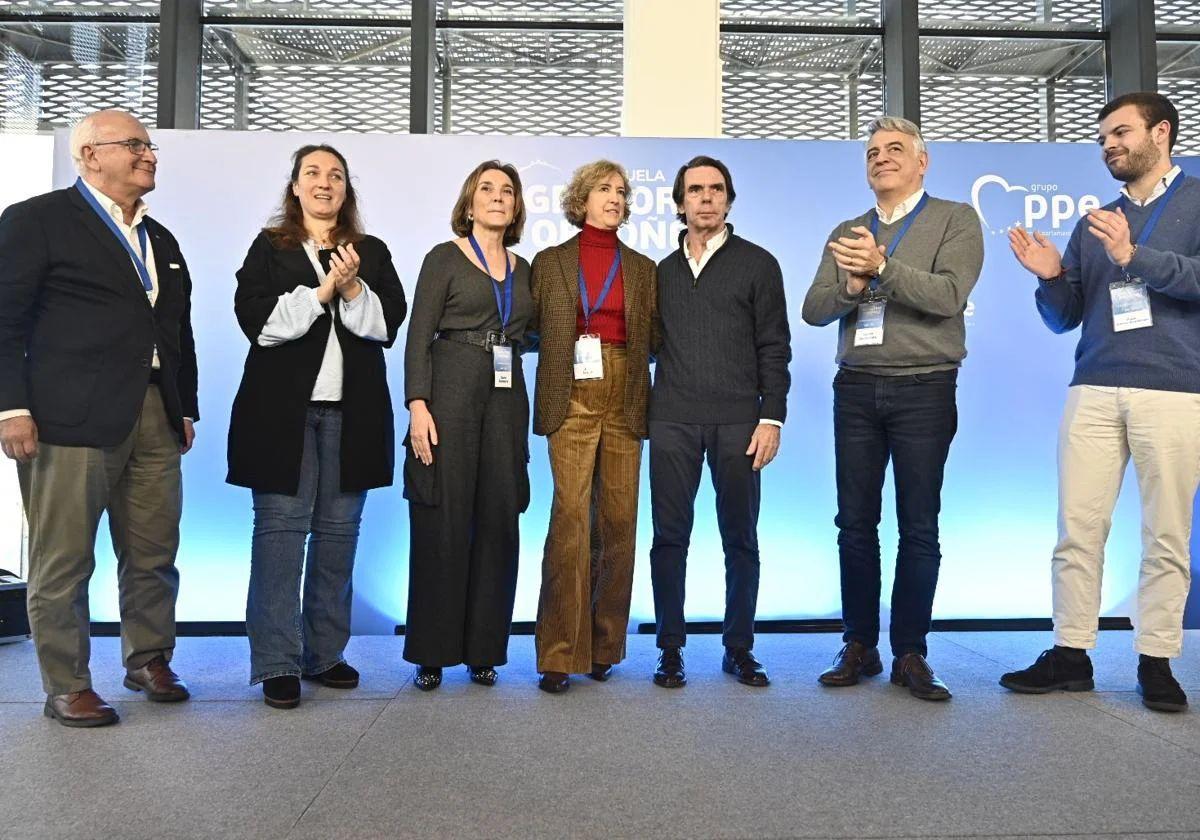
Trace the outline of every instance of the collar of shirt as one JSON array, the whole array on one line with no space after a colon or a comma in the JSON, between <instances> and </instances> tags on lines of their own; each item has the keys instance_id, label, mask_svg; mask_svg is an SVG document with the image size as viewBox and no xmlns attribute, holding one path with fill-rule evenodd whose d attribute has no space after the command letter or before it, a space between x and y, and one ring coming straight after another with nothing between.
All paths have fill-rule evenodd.
<instances>
[{"instance_id":1,"label":"collar of shirt","mask_svg":"<svg viewBox=\"0 0 1200 840\"><path fill-rule=\"evenodd\" d=\"M687 242L686 233L682 244L683 251L694 276L698 276L700 272L716 251L726 243L729 233L729 228L727 224L720 232L706 241L704 250L699 260L695 260L692 256Z\"/></svg>"},{"instance_id":2,"label":"collar of shirt","mask_svg":"<svg viewBox=\"0 0 1200 840\"><path fill-rule=\"evenodd\" d=\"M139 199L136 206L132 223L127 225L124 221L124 214L119 204L84 179L81 179L86 187L109 214L122 230L126 231L139 225L148 213L148 206L143 199Z\"/></svg>"},{"instance_id":3,"label":"collar of shirt","mask_svg":"<svg viewBox=\"0 0 1200 840\"><path fill-rule=\"evenodd\" d=\"M877 204L875 211L879 218L881 223L890 225L898 221L908 215L917 205L925 193L925 189L921 188L919 190L900 203L895 207L890 215L886 213Z\"/></svg>"},{"instance_id":4,"label":"collar of shirt","mask_svg":"<svg viewBox=\"0 0 1200 840\"><path fill-rule=\"evenodd\" d=\"M1129 192L1127 187L1122 187L1120 191L1123 196L1129 201L1138 206L1146 206L1164 194L1166 190L1176 177L1182 174L1179 166L1175 165L1170 169L1156 185L1154 189L1147 198L1143 200L1139 200L1133 197Z\"/></svg>"}]
</instances>

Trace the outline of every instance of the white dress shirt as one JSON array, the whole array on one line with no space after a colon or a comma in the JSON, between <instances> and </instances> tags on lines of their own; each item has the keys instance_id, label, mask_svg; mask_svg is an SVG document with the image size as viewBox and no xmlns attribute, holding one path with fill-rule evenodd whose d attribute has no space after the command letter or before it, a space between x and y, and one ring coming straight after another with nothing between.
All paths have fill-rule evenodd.
<instances>
[{"instance_id":1,"label":"white dress shirt","mask_svg":"<svg viewBox=\"0 0 1200 840\"><path fill-rule=\"evenodd\" d=\"M1120 191L1123 196L1129 201L1138 206L1145 206L1151 203L1164 194L1171 183L1181 174L1181 170L1179 166L1175 165L1165 174L1155 186L1149 196L1143 200L1136 199L1130 193L1127 186L1123 186Z\"/></svg>"},{"instance_id":2,"label":"white dress shirt","mask_svg":"<svg viewBox=\"0 0 1200 840\"><path fill-rule=\"evenodd\" d=\"M714 255L728 240L729 230L728 226L724 226L720 232L706 241L704 249L699 260L693 259L685 236L682 248L694 277L698 278L703 269ZM782 427L784 423L774 419L760 418L759 423Z\"/></svg>"},{"instance_id":3,"label":"white dress shirt","mask_svg":"<svg viewBox=\"0 0 1200 840\"><path fill-rule=\"evenodd\" d=\"M332 311L318 301L316 287L298 286L293 291L280 295L277 304L261 330L256 342L263 347L272 347L304 336L318 317L327 312L333 317ZM362 288L360 294L349 302L338 297L341 323L350 332L362 338L382 342L387 340L387 327L380 299L361 278L357 278ZM339 402L342 398L343 372L343 355L335 330L331 326L322 362L310 398L314 401ZM311 239L304 244L304 249L320 281L324 280L326 274L320 264L316 244Z\"/></svg>"}]
</instances>

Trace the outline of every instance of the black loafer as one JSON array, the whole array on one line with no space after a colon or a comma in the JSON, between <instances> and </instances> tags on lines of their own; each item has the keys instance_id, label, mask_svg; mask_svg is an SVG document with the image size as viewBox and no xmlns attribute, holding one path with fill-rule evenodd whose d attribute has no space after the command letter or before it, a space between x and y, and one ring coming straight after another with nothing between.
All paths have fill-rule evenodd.
<instances>
[{"instance_id":1,"label":"black loafer","mask_svg":"<svg viewBox=\"0 0 1200 840\"><path fill-rule=\"evenodd\" d=\"M344 661L318 674L302 675L305 680L317 682L327 687L341 689L350 689L357 688L359 684L359 672Z\"/></svg>"},{"instance_id":2,"label":"black loafer","mask_svg":"<svg viewBox=\"0 0 1200 840\"><path fill-rule=\"evenodd\" d=\"M764 687L769 685L769 678L764 668L756 659L751 651L745 648L727 648L722 661L722 670L726 673L734 675L740 683L754 687Z\"/></svg>"},{"instance_id":3,"label":"black loafer","mask_svg":"<svg viewBox=\"0 0 1200 840\"><path fill-rule=\"evenodd\" d=\"M835 658L832 665L819 675L818 679L821 684L832 687L842 687L856 685L862 676L874 676L880 674L883 668L877 647L868 647L861 642L853 640L844 645Z\"/></svg>"},{"instance_id":4,"label":"black loafer","mask_svg":"<svg viewBox=\"0 0 1200 840\"><path fill-rule=\"evenodd\" d=\"M492 666L484 666L476 667L468 666L469 677L472 682L485 686L490 687L495 685L498 679L498 673Z\"/></svg>"},{"instance_id":5,"label":"black loafer","mask_svg":"<svg viewBox=\"0 0 1200 840\"><path fill-rule=\"evenodd\" d=\"M442 668L438 667L420 666L413 680L414 685L419 689L423 691L431 691L439 687L442 681Z\"/></svg>"},{"instance_id":6,"label":"black loafer","mask_svg":"<svg viewBox=\"0 0 1200 840\"><path fill-rule=\"evenodd\" d=\"M298 706L301 698L300 677L293 675L284 675L269 678L263 681L262 688L264 701L268 706L278 709L290 709Z\"/></svg>"},{"instance_id":7,"label":"black loafer","mask_svg":"<svg viewBox=\"0 0 1200 840\"><path fill-rule=\"evenodd\" d=\"M675 688L685 686L687 681L681 648L677 647L666 647L661 651L657 668L653 675L653 680L655 684L665 688Z\"/></svg>"},{"instance_id":8,"label":"black loafer","mask_svg":"<svg viewBox=\"0 0 1200 840\"><path fill-rule=\"evenodd\" d=\"M613 665L601 663L593 663L592 668L588 675L592 680L603 682L609 679L613 670Z\"/></svg>"},{"instance_id":9,"label":"black loafer","mask_svg":"<svg viewBox=\"0 0 1200 840\"><path fill-rule=\"evenodd\" d=\"M548 693L555 694L566 692L570 687L569 677L566 673L558 672L545 672L540 677L538 683L539 689Z\"/></svg>"}]
</instances>

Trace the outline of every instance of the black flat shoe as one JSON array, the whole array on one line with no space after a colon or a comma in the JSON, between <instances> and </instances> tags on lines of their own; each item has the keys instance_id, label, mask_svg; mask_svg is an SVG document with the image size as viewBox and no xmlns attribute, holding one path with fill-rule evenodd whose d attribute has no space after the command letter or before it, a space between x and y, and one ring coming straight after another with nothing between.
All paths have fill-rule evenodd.
<instances>
[{"instance_id":1,"label":"black flat shoe","mask_svg":"<svg viewBox=\"0 0 1200 840\"><path fill-rule=\"evenodd\" d=\"M608 680L612 674L614 665L601 663L593 663L592 668L588 675L592 680L603 682Z\"/></svg>"},{"instance_id":2,"label":"black flat shoe","mask_svg":"<svg viewBox=\"0 0 1200 840\"><path fill-rule=\"evenodd\" d=\"M555 694L566 692L570 687L569 677L566 673L558 672L545 672L540 677L538 683L539 689L548 693Z\"/></svg>"},{"instance_id":3,"label":"black flat shoe","mask_svg":"<svg viewBox=\"0 0 1200 840\"><path fill-rule=\"evenodd\" d=\"M498 679L498 673L492 666L484 666L476 667L468 666L469 677L472 682L485 686L490 687L495 685Z\"/></svg>"},{"instance_id":4,"label":"black flat shoe","mask_svg":"<svg viewBox=\"0 0 1200 840\"><path fill-rule=\"evenodd\" d=\"M911 694L919 699L931 701L948 701L952 695L948 688L935 674L923 656L917 653L908 653L894 658L890 678L891 683L908 689Z\"/></svg>"},{"instance_id":5,"label":"black flat shoe","mask_svg":"<svg viewBox=\"0 0 1200 840\"><path fill-rule=\"evenodd\" d=\"M359 672L343 661L318 674L308 675L302 675L302 679L310 681L318 682L327 687L341 689L350 689L357 688L359 684Z\"/></svg>"},{"instance_id":6,"label":"black flat shoe","mask_svg":"<svg viewBox=\"0 0 1200 840\"><path fill-rule=\"evenodd\" d=\"M262 688L264 701L268 706L278 709L290 709L298 706L301 698L300 677L293 675L284 675L270 678L263 681Z\"/></svg>"},{"instance_id":7,"label":"black flat shoe","mask_svg":"<svg viewBox=\"0 0 1200 840\"><path fill-rule=\"evenodd\" d=\"M883 668L877 647L868 647L858 641L847 642L836 656L832 665L819 675L818 679L821 684L832 687L843 687L856 685L862 676L874 676L880 674Z\"/></svg>"},{"instance_id":8,"label":"black flat shoe","mask_svg":"<svg viewBox=\"0 0 1200 840\"><path fill-rule=\"evenodd\" d=\"M1142 698L1143 705L1152 710L1168 712L1181 712L1186 710L1188 704L1185 693L1172 674L1168 659L1139 655L1137 691Z\"/></svg>"},{"instance_id":9,"label":"black flat shoe","mask_svg":"<svg viewBox=\"0 0 1200 840\"><path fill-rule=\"evenodd\" d=\"M1005 673L1000 679L1000 685L1018 693L1033 694L1043 694L1061 690L1071 692L1094 690L1093 666L1085 651L1079 650L1073 653L1053 647L1044 651L1030 667L1017 671Z\"/></svg>"},{"instance_id":10,"label":"black flat shoe","mask_svg":"<svg viewBox=\"0 0 1200 840\"><path fill-rule=\"evenodd\" d=\"M421 666L413 679L414 686L423 691L432 691L440 686L442 679L442 667L437 667Z\"/></svg>"}]
</instances>

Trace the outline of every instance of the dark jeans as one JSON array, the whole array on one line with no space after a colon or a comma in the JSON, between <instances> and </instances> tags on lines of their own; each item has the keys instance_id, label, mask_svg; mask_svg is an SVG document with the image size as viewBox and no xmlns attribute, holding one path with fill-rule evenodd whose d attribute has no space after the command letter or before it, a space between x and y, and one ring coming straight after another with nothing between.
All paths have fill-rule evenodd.
<instances>
[{"instance_id":1,"label":"dark jeans","mask_svg":"<svg viewBox=\"0 0 1200 840\"><path fill-rule=\"evenodd\" d=\"M344 493L340 490L341 409L334 407L310 407L307 414L298 495L253 491L255 513L246 624L251 653L251 684L282 675L318 674L342 662L344 649L350 637L353 564L366 492ZM300 595L303 570L303 602Z\"/></svg>"},{"instance_id":2,"label":"dark jeans","mask_svg":"<svg viewBox=\"0 0 1200 840\"><path fill-rule=\"evenodd\" d=\"M883 483L889 458L893 464L899 539L895 578L892 590L891 645L894 656L915 652L924 655L941 558L938 525L945 462L957 428L956 389L957 370L924 374L882 376L846 371L839 372L834 381L834 416L840 567L845 641L857 640L873 648L879 643L881 578L878 529L881 513Z\"/></svg>"},{"instance_id":3,"label":"dark jeans","mask_svg":"<svg viewBox=\"0 0 1200 840\"><path fill-rule=\"evenodd\" d=\"M650 556L657 629L657 647L683 647L686 637L684 610L686 562L694 518L694 504L706 458L716 494L716 514L724 551L726 574L726 604L723 628L724 646L752 648L760 565L757 535L757 525L760 503L760 474L752 470L753 459L745 454L757 423L708 425L655 421L649 422L651 503L654 534Z\"/></svg>"}]
</instances>

